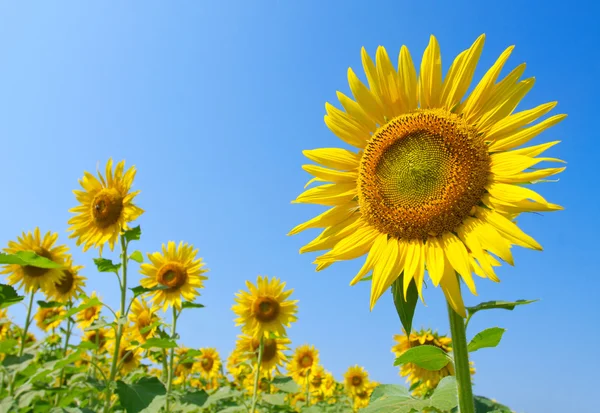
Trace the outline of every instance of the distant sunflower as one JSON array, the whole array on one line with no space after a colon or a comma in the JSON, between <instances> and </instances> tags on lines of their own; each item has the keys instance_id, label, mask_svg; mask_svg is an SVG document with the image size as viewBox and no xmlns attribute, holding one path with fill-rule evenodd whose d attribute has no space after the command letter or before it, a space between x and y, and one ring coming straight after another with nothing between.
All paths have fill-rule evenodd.
<instances>
[{"instance_id":1,"label":"distant sunflower","mask_svg":"<svg viewBox=\"0 0 600 413\"><path fill-rule=\"evenodd\" d=\"M322 395L324 390L325 384L325 380L327 376L327 373L321 365L318 365L311 369L309 377L309 387L311 394L316 395Z\"/></svg>"},{"instance_id":2,"label":"distant sunflower","mask_svg":"<svg viewBox=\"0 0 600 413\"><path fill-rule=\"evenodd\" d=\"M308 373L319 364L319 355L314 346L303 345L296 348L292 356L289 361L287 368L289 375L299 384L303 386L305 385L307 374Z\"/></svg>"},{"instance_id":3,"label":"distant sunflower","mask_svg":"<svg viewBox=\"0 0 600 413\"><path fill-rule=\"evenodd\" d=\"M47 298L55 301L64 302L72 301L77 298L78 295L84 293L83 287L85 287L85 277L79 275L79 272L84 266L74 266L71 258L70 257L66 260L64 269L62 270L63 276L61 280L54 283L52 287L47 294Z\"/></svg>"},{"instance_id":4,"label":"distant sunflower","mask_svg":"<svg viewBox=\"0 0 600 413\"><path fill-rule=\"evenodd\" d=\"M108 348L108 344L110 340L110 335L111 337L110 331L112 331L107 328L102 328L94 330L86 331L84 334L83 341L90 342L98 346L96 351L100 354L106 352Z\"/></svg>"},{"instance_id":5,"label":"distant sunflower","mask_svg":"<svg viewBox=\"0 0 600 413\"><path fill-rule=\"evenodd\" d=\"M195 369L200 373L203 378L207 379L211 379L218 376L220 372L221 360L219 355L215 348L202 348L199 350L203 353L195 359L198 359L195 363Z\"/></svg>"},{"instance_id":6,"label":"distant sunflower","mask_svg":"<svg viewBox=\"0 0 600 413\"><path fill-rule=\"evenodd\" d=\"M242 355L240 350L236 348L230 355L227 360L227 371L233 378L236 385L240 385L245 377L251 374L252 368L248 362L247 357Z\"/></svg>"},{"instance_id":7,"label":"distant sunflower","mask_svg":"<svg viewBox=\"0 0 600 413\"><path fill-rule=\"evenodd\" d=\"M124 330L121 339L119 347L118 360L119 370L123 377L125 376L139 365L141 360L141 356L143 351L139 346L132 344L134 340L131 327L127 326ZM113 338L108 340L108 349L110 354L114 354L114 349L116 342ZM112 334L107 334L107 338L112 336ZM109 331L115 331L113 329Z\"/></svg>"},{"instance_id":8,"label":"distant sunflower","mask_svg":"<svg viewBox=\"0 0 600 413\"><path fill-rule=\"evenodd\" d=\"M39 308L34 318L35 318L37 326L42 330L46 332L50 330L54 329L60 325L63 320L58 317L65 315L63 314L67 314L63 307L53 307L51 308Z\"/></svg>"},{"instance_id":9,"label":"distant sunflower","mask_svg":"<svg viewBox=\"0 0 600 413\"><path fill-rule=\"evenodd\" d=\"M124 173L124 161L118 162L113 174L113 161L109 159L106 166L105 178L98 171L98 179L88 172L84 172L84 176L79 182L83 189L73 191L80 205L68 211L77 214L68 221L70 226L68 230L73 233L68 237L75 238L78 246L83 244L83 250L87 251L90 247L98 247L102 252L102 247L108 242L111 252L121 232L128 229L128 223L137 219L145 211L133 204L133 199L140 191L130 192L136 172L135 167L131 167Z\"/></svg>"},{"instance_id":10,"label":"distant sunflower","mask_svg":"<svg viewBox=\"0 0 600 413\"><path fill-rule=\"evenodd\" d=\"M324 377L323 382L322 391L325 398L325 399L330 398L333 396L336 390L337 384L335 380L335 379L331 373L327 372Z\"/></svg>"},{"instance_id":11,"label":"distant sunflower","mask_svg":"<svg viewBox=\"0 0 600 413\"><path fill-rule=\"evenodd\" d=\"M370 398L373 391L378 384L374 382L368 382L364 388L353 393L352 392L352 396L353 404L355 409L359 409L367 407L370 401Z\"/></svg>"},{"instance_id":12,"label":"distant sunflower","mask_svg":"<svg viewBox=\"0 0 600 413\"><path fill-rule=\"evenodd\" d=\"M273 393L277 390L271 383L272 378L271 374L267 371L261 371L260 373L257 391L259 394L268 393ZM243 382L243 388L249 395L253 395L254 386L254 382L255 374L253 373L247 376L246 376Z\"/></svg>"},{"instance_id":13,"label":"distant sunflower","mask_svg":"<svg viewBox=\"0 0 600 413\"><path fill-rule=\"evenodd\" d=\"M156 252L147 255L151 263L142 263L140 273L146 277L139 280L142 287L151 288L163 285L166 289L157 290L151 293L153 304L161 306L165 312L170 305L179 310L182 308L182 298L187 301L193 301L198 294L197 289L203 288L203 280L208 279L203 274L209 270L201 268L205 265L200 258L196 258L198 250L186 243L180 242L177 247L174 241L169 241L167 245L162 244L162 252Z\"/></svg>"},{"instance_id":14,"label":"distant sunflower","mask_svg":"<svg viewBox=\"0 0 600 413\"><path fill-rule=\"evenodd\" d=\"M235 300L237 304L231 308L237 316L236 325L240 325L243 333L259 338L267 333L272 332L277 334L282 337L286 335L285 327L289 327L291 323L297 320L295 315L297 311L297 300L287 300L294 290L283 291L286 283L274 277L270 280L266 277L258 276L256 287L251 281L245 281L249 292L243 291L237 292Z\"/></svg>"},{"instance_id":15,"label":"distant sunflower","mask_svg":"<svg viewBox=\"0 0 600 413\"><path fill-rule=\"evenodd\" d=\"M194 360L185 360L192 357L187 356L190 349L186 347L180 347L176 349L177 361L178 366L187 374L191 372L194 366Z\"/></svg>"},{"instance_id":16,"label":"distant sunflower","mask_svg":"<svg viewBox=\"0 0 600 413\"><path fill-rule=\"evenodd\" d=\"M414 388L413 393L417 395L422 396L435 389L442 378L455 374L453 365L450 361L447 365L436 371L426 370L412 363L403 364L400 369L400 375L407 378L407 382ZM448 353L452 350L451 345L452 341L450 337L438 334L429 329L416 332L412 332L408 338L405 334L393 336L396 343L391 349L397 358L410 348L422 345L429 345L437 347ZM475 373L474 368L471 368L471 374Z\"/></svg>"},{"instance_id":17,"label":"distant sunflower","mask_svg":"<svg viewBox=\"0 0 600 413\"><path fill-rule=\"evenodd\" d=\"M356 365L348 369L344 375L344 382L346 389L348 393L353 394L365 390L368 384L368 374L363 367Z\"/></svg>"},{"instance_id":18,"label":"distant sunflower","mask_svg":"<svg viewBox=\"0 0 600 413\"><path fill-rule=\"evenodd\" d=\"M145 343L147 339L152 337L158 326L154 324L159 320L159 316L155 313L158 311L158 307L154 306L150 307L144 299L138 297L133 300L131 309L128 315L129 319L134 325L131 331L135 340L141 343Z\"/></svg>"},{"instance_id":19,"label":"distant sunflower","mask_svg":"<svg viewBox=\"0 0 600 413\"><path fill-rule=\"evenodd\" d=\"M49 231L41 238L40 230L37 226L33 232L23 232L21 237L17 237L17 241L9 241L8 248L4 248L4 252L12 254L22 251L31 251L56 263L63 264L67 257L68 248L66 245L54 246L58 238L58 234ZM0 274L9 274L7 278L9 284L14 285L18 285L17 288L23 287L28 292L40 289L46 292L51 291L54 283L60 282L63 277L63 271L59 268L50 269L35 267L28 265L23 266L16 264L10 264L4 266Z\"/></svg>"},{"instance_id":20,"label":"distant sunflower","mask_svg":"<svg viewBox=\"0 0 600 413\"><path fill-rule=\"evenodd\" d=\"M484 42L483 35L455 59L443 81L440 49L433 35L423 57L419 77L407 47L401 47L398 69L394 68L385 49L379 46L374 63L363 47L362 60L369 86L365 86L352 70L348 70L349 85L355 101L338 91L337 95L344 111L327 104L325 122L331 131L358 151L336 148L304 150L305 157L321 165L304 165L304 169L315 177L310 182L326 183L305 191L293 202L325 205L332 208L295 228L289 235L311 228L325 228L319 236L302 248L299 252L328 251L316 259L317 272L337 261L354 259L367 254L366 262L351 282L352 286L372 271L370 308L402 273L404 296L413 279L422 298L422 286L426 269L434 286L440 285L450 305L464 317L465 312L456 272L472 293L477 294L472 274L499 282L493 267L501 265L496 256L512 265L513 259L510 250L512 244L541 251L541 246L512 221L519 213L561 210L560 206L550 203L523 184L539 182L565 168L533 168L541 162L563 162L557 159L537 156L558 142L516 149L543 131L564 119L566 115L556 115L536 124L530 124L553 109L557 102L546 103L535 108L515 113L517 105L535 83L533 78L519 80L526 66L520 65L497 83L500 72L514 47L507 48L466 98Z\"/></svg>"},{"instance_id":21,"label":"distant sunflower","mask_svg":"<svg viewBox=\"0 0 600 413\"><path fill-rule=\"evenodd\" d=\"M77 322L82 331L91 326L92 323L99 318L102 306L100 304L95 306L91 306L81 311L77 315ZM97 297L95 290L89 298L84 299L83 302L84 304L88 302L92 299Z\"/></svg>"},{"instance_id":22,"label":"distant sunflower","mask_svg":"<svg viewBox=\"0 0 600 413\"><path fill-rule=\"evenodd\" d=\"M283 366L287 359L284 352L289 350L288 346L291 342L288 338L284 337L266 338L265 336L263 346L263 352L261 362L261 371L270 372ZM243 335L238 337L236 348L238 350L242 359L250 360L254 366L258 360L259 339L251 336Z\"/></svg>"}]
</instances>

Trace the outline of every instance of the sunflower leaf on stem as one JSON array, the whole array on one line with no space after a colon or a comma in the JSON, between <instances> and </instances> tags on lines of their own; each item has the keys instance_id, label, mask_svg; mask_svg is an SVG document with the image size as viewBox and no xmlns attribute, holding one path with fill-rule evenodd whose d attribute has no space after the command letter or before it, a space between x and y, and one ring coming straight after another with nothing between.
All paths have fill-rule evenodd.
<instances>
[{"instance_id":1,"label":"sunflower leaf on stem","mask_svg":"<svg viewBox=\"0 0 600 413\"><path fill-rule=\"evenodd\" d=\"M0 308L5 308L15 304L21 301L26 297L20 296L12 286L3 284L0 284Z\"/></svg>"},{"instance_id":2,"label":"sunflower leaf on stem","mask_svg":"<svg viewBox=\"0 0 600 413\"><path fill-rule=\"evenodd\" d=\"M129 256L129 258L139 263L143 263L144 261L144 259L142 254L140 251L136 250Z\"/></svg>"},{"instance_id":3,"label":"sunflower leaf on stem","mask_svg":"<svg viewBox=\"0 0 600 413\"><path fill-rule=\"evenodd\" d=\"M170 287L166 286L160 284L156 286L151 288L147 288L142 286L137 286L132 288L128 288L133 292L135 298L141 295L149 292L161 290L165 290L169 288Z\"/></svg>"},{"instance_id":4,"label":"sunflower leaf on stem","mask_svg":"<svg viewBox=\"0 0 600 413\"><path fill-rule=\"evenodd\" d=\"M487 348L496 347L500 342L503 335L506 330L502 328L498 327L495 327L486 329L475 335L468 345L468 351L473 352L479 349L483 348Z\"/></svg>"},{"instance_id":5,"label":"sunflower leaf on stem","mask_svg":"<svg viewBox=\"0 0 600 413\"><path fill-rule=\"evenodd\" d=\"M186 301L182 302L182 309L191 308L204 308L204 306L203 304Z\"/></svg>"},{"instance_id":6,"label":"sunflower leaf on stem","mask_svg":"<svg viewBox=\"0 0 600 413\"><path fill-rule=\"evenodd\" d=\"M418 293L416 285L413 279L409 284L405 300L402 290L403 280L404 274L402 274L393 282L391 289L393 296L395 306L403 327L407 335L410 335L412 327L412 323L418 299Z\"/></svg>"},{"instance_id":7,"label":"sunflower leaf on stem","mask_svg":"<svg viewBox=\"0 0 600 413\"><path fill-rule=\"evenodd\" d=\"M0 264L15 264L24 266L26 265L40 268L51 269L61 268L62 265L42 256L38 255L32 251L19 251L14 254L10 254L0 253Z\"/></svg>"},{"instance_id":8,"label":"sunflower leaf on stem","mask_svg":"<svg viewBox=\"0 0 600 413\"><path fill-rule=\"evenodd\" d=\"M139 240L141 236L141 229L139 225L135 227L130 229L129 229L123 233L124 236L127 241L128 242L136 240Z\"/></svg>"},{"instance_id":9,"label":"sunflower leaf on stem","mask_svg":"<svg viewBox=\"0 0 600 413\"><path fill-rule=\"evenodd\" d=\"M99 272L113 272L118 275L118 271L121 266L121 263L114 264L111 260L103 258L94 258L94 262L96 265Z\"/></svg>"},{"instance_id":10,"label":"sunflower leaf on stem","mask_svg":"<svg viewBox=\"0 0 600 413\"><path fill-rule=\"evenodd\" d=\"M432 371L440 370L452 361L448 354L442 349L438 347L430 345L422 345L410 348L403 353L395 360L394 365L396 366L407 363L413 363L424 369Z\"/></svg>"},{"instance_id":11,"label":"sunflower leaf on stem","mask_svg":"<svg viewBox=\"0 0 600 413\"><path fill-rule=\"evenodd\" d=\"M40 308L54 308L64 306L64 303L55 301L47 302L40 300L38 300L37 303Z\"/></svg>"}]
</instances>

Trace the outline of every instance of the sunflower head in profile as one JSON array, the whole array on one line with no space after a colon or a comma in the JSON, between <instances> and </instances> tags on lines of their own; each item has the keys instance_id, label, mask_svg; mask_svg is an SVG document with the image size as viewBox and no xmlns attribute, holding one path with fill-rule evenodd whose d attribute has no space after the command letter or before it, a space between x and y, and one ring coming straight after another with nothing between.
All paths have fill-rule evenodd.
<instances>
[{"instance_id":1,"label":"sunflower head in profile","mask_svg":"<svg viewBox=\"0 0 600 413\"><path fill-rule=\"evenodd\" d=\"M69 302L75 300L79 295L84 293L83 287L85 287L85 282L86 278L80 275L79 272L84 266L74 266L71 257L68 257L63 268L63 277L59 281L54 283L52 287L47 294L47 299L60 302Z\"/></svg>"},{"instance_id":2,"label":"sunflower head in profile","mask_svg":"<svg viewBox=\"0 0 600 413\"><path fill-rule=\"evenodd\" d=\"M160 319L157 313L159 308L156 306L149 306L147 302L142 297L138 297L133 300L130 311L127 318L134 324L131 330L134 340L135 340L141 343L145 343L147 339L153 337L154 334L158 326L157 323Z\"/></svg>"},{"instance_id":3,"label":"sunflower head in profile","mask_svg":"<svg viewBox=\"0 0 600 413\"><path fill-rule=\"evenodd\" d=\"M140 284L144 287L149 288L160 286L165 287L151 293L151 299L154 305L162 306L164 312L170 306L180 310L182 306L182 300L193 301L198 294L197 290L203 287L203 281L208 278L204 275L208 270L203 268L202 258L197 258L198 250L189 244L180 242L178 246L173 241L169 241L167 245L162 244L162 252L155 252L147 255L151 263L140 264L140 272L145 277L140 280Z\"/></svg>"},{"instance_id":4,"label":"sunflower head in profile","mask_svg":"<svg viewBox=\"0 0 600 413\"><path fill-rule=\"evenodd\" d=\"M236 325L240 325L243 333L259 338L270 332L282 337L286 336L285 327L289 327L296 320L297 300L288 300L294 289L284 291L285 283L275 277L271 278L258 276L256 287L251 281L246 281L247 291L236 292L235 305L231 308L237 316Z\"/></svg>"},{"instance_id":5,"label":"sunflower head in profile","mask_svg":"<svg viewBox=\"0 0 600 413\"><path fill-rule=\"evenodd\" d=\"M440 285L450 306L464 317L465 313L457 273L474 295L476 290L472 274L498 282L494 269L503 261L514 264L510 248L514 245L538 250L542 247L515 224L514 220L520 213L560 210L560 206L548 202L523 184L538 182L562 171L564 167L539 167L540 162L562 162L554 158L537 157L558 142L522 147L541 132L563 120L565 115L556 115L533 124L557 105L553 102L515 113L516 107L533 85L534 78L520 79L526 66L520 65L499 81L499 74L514 47L507 48L467 96L484 41L483 35L455 59L443 80L440 50L436 39L432 36L423 56L418 77L409 50L404 46L400 49L398 69L394 67L385 49L379 46L375 61L362 49L362 61L368 82L366 86L349 68L348 81L354 99L337 92L343 110L326 103L325 122L331 131L355 149L328 148L303 151L305 156L315 163L303 167L319 185L304 191L294 202L330 206L327 211L293 229L289 235L311 228L322 228L320 235L303 247L300 252L325 251L315 262L318 271L338 261L367 256L365 263L350 284L354 284L372 272L370 308L401 274L404 296L414 279L420 298L426 270L434 286Z\"/></svg>"},{"instance_id":6,"label":"sunflower head in profile","mask_svg":"<svg viewBox=\"0 0 600 413\"><path fill-rule=\"evenodd\" d=\"M215 348L202 348L198 350L200 350L202 354L196 357L196 361L194 364L195 370L200 373L203 378L209 380L218 377L220 373L221 361L220 357L218 353Z\"/></svg>"},{"instance_id":7,"label":"sunflower head in profile","mask_svg":"<svg viewBox=\"0 0 600 413\"><path fill-rule=\"evenodd\" d=\"M61 316L65 316L66 312L63 306L58 307L44 308L40 307L34 317L36 321L37 326L43 331L47 332L56 328L61 324L63 320Z\"/></svg>"},{"instance_id":8,"label":"sunflower head in profile","mask_svg":"<svg viewBox=\"0 0 600 413\"><path fill-rule=\"evenodd\" d=\"M0 274L8 274L7 280L9 284L15 285L19 288L24 287L26 292L35 291L40 289L47 294L52 291L54 284L60 282L63 278L63 270L60 268L41 268L28 265L10 264L4 266ZM13 254L22 251L31 251L38 255L60 264L64 264L67 258L68 247L64 245L55 246L59 234L48 231L42 238L40 230L37 226L33 232L22 233L22 236L17 237L17 241L9 241L8 247L4 249L4 253Z\"/></svg>"},{"instance_id":9,"label":"sunflower head in profile","mask_svg":"<svg viewBox=\"0 0 600 413\"><path fill-rule=\"evenodd\" d=\"M288 363L287 368L289 374L299 385L304 386L306 385L307 375L315 368L319 365L319 354L315 347L311 345L301 345L296 348Z\"/></svg>"},{"instance_id":10,"label":"sunflower head in profile","mask_svg":"<svg viewBox=\"0 0 600 413\"><path fill-rule=\"evenodd\" d=\"M273 373L273 371L283 367L287 359L284 352L289 350L288 346L291 341L285 337L272 336L263 338L263 352L261 360L261 371ZM245 335L240 335L236 344L240 359L249 361L253 365L257 364L260 340L256 337Z\"/></svg>"},{"instance_id":11,"label":"sunflower head in profile","mask_svg":"<svg viewBox=\"0 0 600 413\"><path fill-rule=\"evenodd\" d=\"M424 396L429 392L435 389L442 378L455 374L453 364L450 362L439 370L426 370L412 363L406 363L401 366L399 374L404 377L411 386L415 395ZM397 358L410 348L425 345L429 345L437 347L448 353L452 350L452 341L450 337L438 334L429 329L427 330L414 331L408 336L405 334L395 335L394 339L396 343L391 349ZM471 374L475 373L474 367L471 367Z\"/></svg>"},{"instance_id":12,"label":"sunflower head in profile","mask_svg":"<svg viewBox=\"0 0 600 413\"><path fill-rule=\"evenodd\" d=\"M354 394L365 389L369 382L368 378L368 374L363 367L356 365L349 368L344 375L344 383L347 393Z\"/></svg>"},{"instance_id":13,"label":"sunflower head in profile","mask_svg":"<svg viewBox=\"0 0 600 413\"><path fill-rule=\"evenodd\" d=\"M137 219L145 211L133 204L133 200L139 191L130 192L136 172L133 166L124 172L124 161L119 162L113 172L113 162L110 158L106 165L105 177L98 171L98 178L88 172L84 172L84 176L79 182L83 190L77 190L73 191L79 204L68 212L76 214L68 221L69 225L70 238L76 238L76 245L83 245L83 250L87 251L90 247L97 247L102 251L103 246L108 242L111 252L122 231L128 229L128 223Z\"/></svg>"},{"instance_id":14,"label":"sunflower head in profile","mask_svg":"<svg viewBox=\"0 0 600 413\"><path fill-rule=\"evenodd\" d=\"M102 306L100 305L93 305L95 306L90 306L81 311L77 315L77 322L80 328L84 330L89 327L90 327L93 322L99 319ZM91 295L83 300L84 305L94 298L98 298L94 290Z\"/></svg>"}]
</instances>

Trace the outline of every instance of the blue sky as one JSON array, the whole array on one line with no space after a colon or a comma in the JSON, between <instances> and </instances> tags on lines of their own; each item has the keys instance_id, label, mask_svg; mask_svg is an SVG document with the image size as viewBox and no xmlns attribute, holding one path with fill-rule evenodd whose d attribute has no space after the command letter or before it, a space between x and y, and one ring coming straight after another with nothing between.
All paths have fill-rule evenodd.
<instances>
[{"instance_id":1,"label":"blue sky","mask_svg":"<svg viewBox=\"0 0 600 413\"><path fill-rule=\"evenodd\" d=\"M375 381L401 384L390 348L401 327L389 293L369 312L369 284L348 285L363 261L337 264L323 272L315 273L311 255L299 255L297 250L317 232L286 237L288 230L322 210L318 207L290 204L309 177L302 169L302 149L337 146L340 142L323 123L325 101L335 104L335 90L348 92L346 73L348 66L362 74L359 49L364 45L371 54L383 44L394 57L404 43L418 62L432 33L440 42L444 69L483 32L487 37L477 79L508 45L517 45L506 68L527 62L526 76L536 76L536 85L520 106L525 109L556 99L559 103L553 113L568 113L568 119L536 139L536 143L559 139L562 143L550 151L569 162L558 183L538 185L536 189L551 201L565 206L565 211L519 218L519 224L545 246L544 253L514 248L516 267L499 269L501 284L478 280L479 297L465 295L468 306L490 299L541 298L541 302L512 311L479 313L469 326L469 335L493 325L508 329L500 347L474 353L476 393L495 398L520 412L591 411L588 402L600 364L594 344L600 339L596 234L599 230L594 178L599 154L596 131L599 60L596 50L600 32L592 11L552 2L476 5L466 2L212 2L63 2L3 2L0 6L0 131L3 153L0 170L3 191L1 244L36 226L60 232L60 240L71 245L76 261L85 266L89 289L96 289L106 302L117 307L117 282L111 275L95 273L92 251L84 254L67 237L66 230L78 178L111 157L137 166L138 204L147 211L140 219L144 237L136 247L144 252L158 250L162 242L183 240L196 244L211 270L200 300L207 308L184 313L178 325L184 344L191 347L215 346L226 358L238 333L231 308L234 293L259 274L283 278L299 301L299 321L288 331L294 345L313 343L320 351L322 363L339 379L347 367L358 363L366 368ZM442 291L430 287L425 294L427 306L419 305L414 325L449 332ZM17 320L23 319L23 308L12 309Z\"/></svg>"}]
</instances>

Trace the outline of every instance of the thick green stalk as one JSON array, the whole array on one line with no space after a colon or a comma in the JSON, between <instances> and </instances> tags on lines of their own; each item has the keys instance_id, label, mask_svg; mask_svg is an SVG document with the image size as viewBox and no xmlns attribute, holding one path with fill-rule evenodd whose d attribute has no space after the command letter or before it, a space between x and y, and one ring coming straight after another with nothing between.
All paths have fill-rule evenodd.
<instances>
[{"instance_id":1,"label":"thick green stalk","mask_svg":"<svg viewBox=\"0 0 600 413\"><path fill-rule=\"evenodd\" d=\"M28 330L31 323L31 314L35 292L33 289L30 294L30 298L27 310L27 313L24 328L22 332L21 339L19 354L19 357L22 357L24 352Z\"/></svg>"},{"instance_id":2,"label":"thick green stalk","mask_svg":"<svg viewBox=\"0 0 600 413\"><path fill-rule=\"evenodd\" d=\"M166 405L166 412L169 413L170 411L169 409L171 392L172 388L172 383L174 375L174 348L171 348L170 351L169 364L167 384ZM173 311L172 324L171 338L175 341L176 335L177 311L175 307L173 307L172 310Z\"/></svg>"},{"instance_id":3,"label":"thick green stalk","mask_svg":"<svg viewBox=\"0 0 600 413\"><path fill-rule=\"evenodd\" d=\"M469 360L469 356L467 346L465 323L462 316L455 312L451 306L447 303L452 339L452 347L457 385L458 389L459 413L475 413L474 402L472 387Z\"/></svg>"},{"instance_id":4,"label":"thick green stalk","mask_svg":"<svg viewBox=\"0 0 600 413\"><path fill-rule=\"evenodd\" d=\"M71 324L71 319L69 316L67 319L67 326L65 338L65 342L62 356L66 358L67 354L68 346L71 334L72 325ZM59 386L66 385L66 380L64 376L64 366L61 371L59 382ZM60 394L61 393L57 392L55 402L56 407L60 399ZM73 303L69 302L67 306L67 310L71 309Z\"/></svg>"},{"instance_id":5,"label":"thick green stalk","mask_svg":"<svg viewBox=\"0 0 600 413\"><path fill-rule=\"evenodd\" d=\"M256 405L258 398L258 386L260 375L260 369L262 361L263 352L264 346L264 336L261 336L258 351L258 357L256 369L255 373L253 393L252 403L250 413L254 413Z\"/></svg>"}]
</instances>

